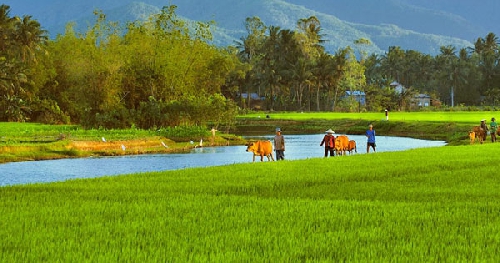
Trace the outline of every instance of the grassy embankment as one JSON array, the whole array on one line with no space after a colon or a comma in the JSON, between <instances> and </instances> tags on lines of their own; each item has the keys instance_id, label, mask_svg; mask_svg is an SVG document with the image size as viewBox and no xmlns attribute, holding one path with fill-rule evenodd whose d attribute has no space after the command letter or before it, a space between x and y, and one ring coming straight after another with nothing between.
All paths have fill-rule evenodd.
<instances>
[{"instance_id":1,"label":"grassy embankment","mask_svg":"<svg viewBox=\"0 0 500 263\"><path fill-rule=\"evenodd\" d=\"M0 123L0 163L19 161L25 161L80 157L125 155L155 153L162 153L185 152L198 145L203 138L204 146L215 145L242 144L243 140L237 136L218 133L213 139L208 130L204 135L198 136L187 135L181 133L167 138L164 131L152 131L136 129L114 130L87 130L75 125L47 125L32 123Z\"/></svg>"},{"instance_id":2,"label":"grassy embankment","mask_svg":"<svg viewBox=\"0 0 500 263\"><path fill-rule=\"evenodd\" d=\"M81 179L55 183L0 187L0 262L308 262L498 262L500 258L500 176L498 169L499 144L472 145L418 149L400 152L361 154L351 156L276 162L251 163L90 179Z\"/></svg>"}]
</instances>

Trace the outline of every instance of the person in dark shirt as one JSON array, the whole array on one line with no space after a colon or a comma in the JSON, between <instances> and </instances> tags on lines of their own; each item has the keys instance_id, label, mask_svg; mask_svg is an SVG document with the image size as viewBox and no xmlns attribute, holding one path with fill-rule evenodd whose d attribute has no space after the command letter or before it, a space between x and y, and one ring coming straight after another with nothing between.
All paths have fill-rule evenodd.
<instances>
[{"instance_id":1,"label":"person in dark shirt","mask_svg":"<svg viewBox=\"0 0 500 263\"><path fill-rule=\"evenodd\" d=\"M284 160L285 142L283 135L281 133L281 129L279 128L276 129L276 134L274 138L274 147L276 155L276 160Z\"/></svg>"}]
</instances>

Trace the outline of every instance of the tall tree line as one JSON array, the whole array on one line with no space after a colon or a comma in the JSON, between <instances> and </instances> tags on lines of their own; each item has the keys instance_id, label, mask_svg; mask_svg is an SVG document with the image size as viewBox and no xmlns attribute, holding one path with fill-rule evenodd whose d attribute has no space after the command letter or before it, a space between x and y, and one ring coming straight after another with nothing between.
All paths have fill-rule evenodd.
<instances>
[{"instance_id":1,"label":"tall tree line","mask_svg":"<svg viewBox=\"0 0 500 263\"><path fill-rule=\"evenodd\" d=\"M40 24L30 16L18 17L10 17L10 7L4 5L0 5L0 92L1 96L0 105L0 117L2 120L17 121L24 121L29 118L31 105L44 103L37 99L36 95L38 87L30 79L31 71L35 68L39 57L42 53L43 47L47 40L47 32L41 29Z\"/></svg>"},{"instance_id":2,"label":"tall tree line","mask_svg":"<svg viewBox=\"0 0 500 263\"><path fill-rule=\"evenodd\" d=\"M473 48L457 50L451 46L442 46L439 54L434 56L393 46L383 55L363 53L363 46L372 44L363 38L331 54L325 51L321 23L315 16L298 20L295 29L285 29L275 26L267 26L257 17L249 17L244 22L247 33L232 46L221 48L208 44L211 39L211 22L189 24L175 15L176 6L167 6L148 20L130 22L125 26L106 20L105 14L95 10L95 23L84 33L77 32L68 23L65 33L50 41L38 22L30 17L10 17L8 5L0 5L0 121L33 121L49 123L78 123L88 127L120 128L133 126L147 128L183 125L204 125L208 122L218 124L233 120L239 109L252 109L256 106L250 94L263 98L258 106L267 110L310 111L378 111L388 108L395 110L409 110L415 93L426 93L446 106L465 105L498 105L500 98L500 86L499 45L497 36L492 33L476 41ZM346 96L355 92L366 94L366 104L359 103L354 96ZM396 91L389 85L395 80L405 86L404 91Z\"/></svg>"},{"instance_id":3,"label":"tall tree line","mask_svg":"<svg viewBox=\"0 0 500 263\"><path fill-rule=\"evenodd\" d=\"M32 32L44 33L22 46L24 33L15 22L20 19L8 15L9 7L2 5L2 38L10 40L2 43L2 97L0 121L36 121L52 123L68 122L81 124L87 127L119 128L130 127L150 128L183 125L205 125L209 123L216 125L234 118L237 113L237 104L221 95L221 88L226 81L226 76L238 62L237 58L226 50L207 44L211 38L210 23L188 24L175 15L175 6L167 6L147 21L129 23L124 27L115 22L107 21L104 13L95 10L96 22L84 33L75 32L72 24L68 24L65 33L50 41L38 23ZM9 31L4 31L5 25L9 25ZM16 113L9 110L16 107Z\"/></svg>"},{"instance_id":4,"label":"tall tree line","mask_svg":"<svg viewBox=\"0 0 500 263\"><path fill-rule=\"evenodd\" d=\"M338 50L333 54L328 54L321 45L324 41L319 20L315 16L299 20L295 31L272 26L266 27L257 16L246 20L248 35L236 43L240 60L248 65L246 74L235 75L240 85L237 91L244 94L252 92L264 97L265 108L272 110L339 111L378 111L388 108L399 110L411 110L413 97L419 93L430 95L434 99L436 106L479 105L498 106L500 91L499 39L492 32L484 38L478 38L473 48L457 50L452 46L441 46L439 55L433 56L413 50L404 50L397 46L391 46L385 54L366 54L361 51L363 45L372 45L367 39L356 40L352 45ZM358 90L366 95L366 104L361 105L355 97L346 95ZM389 85L395 81L404 86L404 90L397 91ZM240 102L241 107L250 107L249 101ZM359 54L355 54L356 45L360 48Z\"/></svg>"}]
</instances>

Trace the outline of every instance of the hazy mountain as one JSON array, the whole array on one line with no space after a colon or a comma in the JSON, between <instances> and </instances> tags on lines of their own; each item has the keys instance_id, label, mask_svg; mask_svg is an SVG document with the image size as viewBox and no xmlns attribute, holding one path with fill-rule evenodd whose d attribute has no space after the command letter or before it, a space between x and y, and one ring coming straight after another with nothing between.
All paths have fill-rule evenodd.
<instances>
[{"instance_id":1,"label":"hazy mountain","mask_svg":"<svg viewBox=\"0 0 500 263\"><path fill-rule=\"evenodd\" d=\"M484 37L488 32L500 32L500 18L497 14L493 15L500 9L500 1L494 0L482 0L478 2L459 0L378 0L374 1L364 0L288 0L287 2L298 4L314 10L320 10L325 13L336 16L340 19L351 22L368 25L373 25L392 24L404 29L411 30L419 33L441 35L460 38L469 41L473 41L479 37ZM477 19L480 17L489 17L486 19Z\"/></svg>"},{"instance_id":2,"label":"hazy mountain","mask_svg":"<svg viewBox=\"0 0 500 263\"><path fill-rule=\"evenodd\" d=\"M495 10L500 10L500 0L482 0L481 4L460 0L315 0L219 0L215 1L193 0L144 0L140 1L124 0L3 0L4 4L11 6L11 15L32 15L54 37L59 33L63 33L66 22L75 21L79 29L83 30L94 22L93 10L102 10L107 16L108 20L125 22L145 19L149 15L158 12L163 6L176 5L178 15L188 20L203 21L215 21L217 26L214 32L214 43L223 46L230 45L245 35L244 22L247 17L258 16L267 25L281 26L281 28L294 29L298 20L314 15L321 21L327 50L333 52L348 45L353 46L354 41L360 38L369 39L374 44L363 48L370 53L381 53L387 51L389 46L399 46L403 49L413 49L429 54L438 54L440 46L451 45L459 48L470 46L479 37L484 37L488 32L499 33L500 18L494 14Z\"/></svg>"}]
</instances>

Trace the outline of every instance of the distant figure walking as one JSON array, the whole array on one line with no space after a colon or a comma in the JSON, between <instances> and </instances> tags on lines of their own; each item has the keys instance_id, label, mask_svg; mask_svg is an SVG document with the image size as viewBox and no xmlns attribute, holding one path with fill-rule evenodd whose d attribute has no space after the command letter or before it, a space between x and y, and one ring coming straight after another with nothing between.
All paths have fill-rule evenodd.
<instances>
[{"instance_id":1,"label":"distant figure walking","mask_svg":"<svg viewBox=\"0 0 500 263\"><path fill-rule=\"evenodd\" d=\"M281 131L280 128L276 128L276 134L274 138L274 147L276 155L276 159L277 161L282 160L284 160L285 142L283 135L281 135Z\"/></svg>"},{"instance_id":2,"label":"distant figure walking","mask_svg":"<svg viewBox=\"0 0 500 263\"><path fill-rule=\"evenodd\" d=\"M370 146L371 147L372 147L374 152L376 152L376 146L375 131L373 128L373 124L372 126L370 123L369 128L366 132L367 142L367 153L369 153Z\"/></svg>"},{"instance_id":3,"label":"distant figure walking","mask_svg":"<svg viewBox=\"0 0 500 263\"><path fill-rule=\"evenodd\" d=\"M385 109L385 113L386 121L388 121L389 120L388 109Z\"/></svg>"},{"instance_id":4,"label":"distant figure walking","mask_svg":"<svg viewBox=\"0 0 500 263\"><path fill-rule=\"evenodd\" d=\"M328 157L328 153L330 154L330 158L332 156L334 156L335 142L335 137L332 135L336 132L330 129L326 131L326 134L320 144L320 146L323 146L324 144L324 157Z\"/></svg>"},{"instance_id":5,"label":"distant figure walking","mask_svg":"<svg viewBox=\"0 0 500 263\"><path fill-rule=\"evenodd\" d=\"M498 123L497 125L496 120L493 116L493 118L491 118L490 129L491 140L492 142L496 142L496 133L498 129Z\"/></svg>"}]
</instances>

